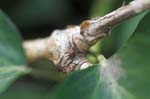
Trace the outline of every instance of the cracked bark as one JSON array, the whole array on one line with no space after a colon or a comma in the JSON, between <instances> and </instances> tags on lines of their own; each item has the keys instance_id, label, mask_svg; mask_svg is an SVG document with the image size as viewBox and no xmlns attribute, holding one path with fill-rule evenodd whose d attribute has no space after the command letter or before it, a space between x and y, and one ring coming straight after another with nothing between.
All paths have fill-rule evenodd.
<instances>
[{"instance_id":1,"label":"cracked bark","mask_svg":"<svg viewBox=\"0 0 150 99\"><path fill-rule=\"evenodd\" d=\"M103 38L108 35L113 27L127 19L132 17L144 11L149 10L150 10L150 0L137 0L133 1L127 5L123 6L116 10L102 17L101 17L94 19L84 21L79 25L62 30L55 30L52 34L52 35L46 38L34 40L26 41L22 44L25 50L27 58L29 62L36 60L38 58L46 58L52 61L56 64L58 68L64 72L69 72L89 67L91 64L85 57L85 53L91 45L95 44L97 40Z\"/></svg>"}]
</instances>

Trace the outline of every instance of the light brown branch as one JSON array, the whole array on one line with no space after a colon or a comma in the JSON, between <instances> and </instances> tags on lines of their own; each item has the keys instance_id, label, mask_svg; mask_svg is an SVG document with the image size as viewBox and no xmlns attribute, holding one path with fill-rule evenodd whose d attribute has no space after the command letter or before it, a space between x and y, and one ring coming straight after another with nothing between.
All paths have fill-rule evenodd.
<instances>
[{"instance_id":1,"label":"light brown branch","mask_svg":"<svg viewBox=\"0 0 150 99\"><path fill-rule=\"evenodd\" d=\"M55 30L50 37L44 39L29 41L25 41L23 44L24 47L26 52L27 58L30 61L35 60L38 58L44 57L49 59L53 61L58 67L60 69L64 72L68 72L80 69L86 68L92 64L88 62L88 61L84 56L89 47L95 43L99 38L103 38L104 37L110 32L113 27L127 19L132 17L146 10L150 10L150 0L137 0L133 1L129 4L118 9L102 17L82 22L81 25L69 28L62 30Z\"/></svg>"},{"instance_id":2,"label":"light brown branch","mask_svg":"<svg viewBox=\"0 0 150 99\"><path fill-rule=\"evenodd\" d=\"M23 41L23 46L25 50L26 56L28 60L29 63L35 61L33 60L37 60L39 58L47 58L47 48L48 50L47 42L47 38L43 38L43 39L29 40L28 40L24 42Z\"/></svg>"}]
</instances>

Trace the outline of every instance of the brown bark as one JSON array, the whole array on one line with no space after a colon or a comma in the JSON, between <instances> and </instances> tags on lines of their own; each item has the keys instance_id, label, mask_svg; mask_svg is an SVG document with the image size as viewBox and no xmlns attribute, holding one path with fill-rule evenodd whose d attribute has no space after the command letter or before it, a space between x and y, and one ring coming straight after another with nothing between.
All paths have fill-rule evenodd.
<instances>
[{"instance_id":1,"label":"brown bark","mask_svg":"<svg viewBox=\"0 0 150 99\"><path fill-rule=\"evenodd\" d=\"M146 10L150 10L150 0L134 0L136 1L132 1L129 5L123 6L116 10L102 17L85 21L80 24L82 25L72 27L62 30L55 30L50 37L38 40L29 41L25 41L23 44L24 47L26 52L27 58L30 61L36 60L38 58L44 57L49 59L53 61L58 67L60 69L64 72L70 72L75 70L82 69L89 67L92 64L84 57L85 53L91 45L95 44L95 43L98 39L103 38L108 35L113 27L127 19L132 17Z\"/></svg>"}]
</instances>

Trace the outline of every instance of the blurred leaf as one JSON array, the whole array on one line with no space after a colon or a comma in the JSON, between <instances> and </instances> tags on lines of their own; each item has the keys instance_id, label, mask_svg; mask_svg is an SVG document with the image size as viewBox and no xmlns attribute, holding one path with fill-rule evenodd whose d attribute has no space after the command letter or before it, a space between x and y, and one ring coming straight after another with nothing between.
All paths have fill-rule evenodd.
<instances>
[{"instance_id":1,"label":"blurred leaf","mask_svg":"<svg viewBox=\"0 0 150 99\"><path fill-rule=\"evenodd\" d=\"M100 63L101 65L100 70L98 66L91 67L85 70L79 71L74 73L70 75L46 98L49 99L149 99L150 97L150 93L149 95L150 89L150 78L148 77L150 74L150 66L149 68L150 63L149 58L150 60L150 52L149 54L150 48L150 30L149 25L150 27L150 22L148 21L150 17L150 13L148 13L143 19L134 33L125 45L121 47L121 49L113 56L107 60L103 59L102 58Z\"/></svg>"},{"instance_id":2,"label":"blurred leaf","mask_svg":"<svg viewBox=\"0 0 150 99\"><path fill-rule=\"evenodd\" d=\"M18 82L20 83L16 83L11 87L3 94L0 96L0 99L42 99L44 95L48 92L49 88L47 86L36 83L22 82Z\"/></svg>"},{"instance_id":3,"label":"blurred leaf","mask_svg":"<svg viewBox=\"0 0 150 99\"><path fill-rule=\"evenodd\" d=\"M57 87L56 88L46 99L131 99L132 96L124 89L120 86L117 83L111 73L113 73L108 69L110 68L102 68L102 70L100 70L99 66L94 66L82 71L76 72L72 74L64 81Z\"/></svg>"},{"instance_id":4,"label":"blurred leaf","mask_svg":"<svg viewBox=\"0 0 150 99\"><path fill-rule=\"evenodd\" d=\"M135 96L136 96L136 99L150 99L150 76L149 78L150 72L150 60L149 62L150 56L150 23L149 21L150 17L150 13L148 13L141 21L136 30L129 40L118 52L115 56L119 57L120 58L119 62L120 61L126 75L126 78L123 80L121 80L120 84L126 88L128 90Z\"/></svg>"},{"instance_id":5,"label":"blurred leaf","mask_svg":"<svg viewBox=\"0 0 150 99\"><path fill-rule=\"evenodd\" d=\"M128 20L122 23L113 29L111 35L110 35L102 40L101 43L101 52L108 57L110 56L119 49L121 45L125 43L130 37L132 35L141 19L145 16L143 15L146 15L146 12L143 13Z\"/></svg>"},{"instance_id":6,"label":"blurred leaf","mask_svg":"<svg viewBox=\"0 0 150 99\"><path fill-rule=\"evenodd\" d=\"M22 49L20 36L17 34L19 34L16 28L7 17L1 10L0 13L0 93L4 91L11 83L13 81L19 76L29 71L24 67L26 64L25 57L23 53L23 49Z\"/></svg>"},{"instance_id":7,"label":"blurred leaf","mask_svg":"<svg viewBox=\"0 0 150 99\"><path fill-rule=\"evenodd\" d=\"M99 75L99 68L98 66L94 66L96 67L89 68L85 70L76 72L68 76L67 79L60 84L47 98L48 99L90 99L94 94L98 86L99 87L101 83L101 81Z\"/></svg>"},{"instance_id":8,"label":"blurred leaf","mask_svg":"<svg viewBox=\"0 0 150 99\"><path fill-rule=\"evenodd\" d=\"M34 62L31 64L30 63L30 67L32 67L32 72L30 74L31 76L37 79L41 80L52 81L50 80L54 81L58 81L57 82L62 80L66 74L62 72L61 73L59 69L58 71L58 67L57 69L55 65L54 67L54 64L48 60L44 59L38 59L38 60Z\"/></svg>"}]
</instances>

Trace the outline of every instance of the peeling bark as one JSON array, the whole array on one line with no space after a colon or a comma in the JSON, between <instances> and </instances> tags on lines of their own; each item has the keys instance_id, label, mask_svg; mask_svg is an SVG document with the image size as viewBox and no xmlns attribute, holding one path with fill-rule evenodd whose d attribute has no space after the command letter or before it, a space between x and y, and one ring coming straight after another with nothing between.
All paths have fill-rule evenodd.
<instances>
[{"instance_id":1,"label":"peeling bark","mask_svg":"<svg viewBox=\"0 0 150 99\"><path fill-rule=\"evenodd\" d=\"M50 37L44 38L44 39L29 41L25 41L23 44L24 48L26 52L27 60L32 61L42 57L47 58L53 61L57 66L60 69L64 72L69 72L89 67L91 64L85 57L85 53L91 45L95 44L98 39L103 38L108 35L113 27L127 19L132 17L146 10L150 10L150 0L134 0L136 1L132 1L129 5L123 6L116 10L102 17L97 18L95 19L87 20L81 23L81 25L77 26L70 27L66 29L62 30L55 30Z\"/></svg>"}]
</instances>

